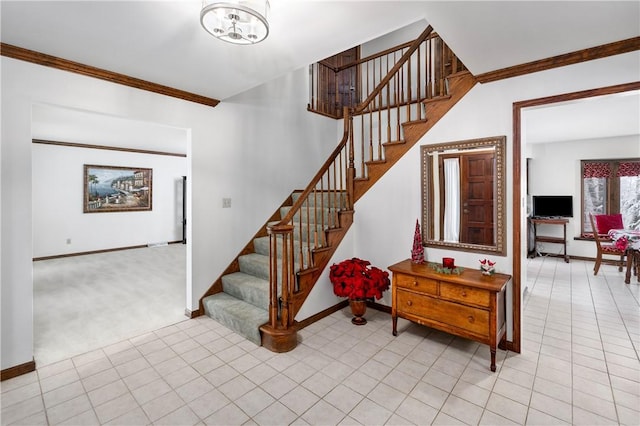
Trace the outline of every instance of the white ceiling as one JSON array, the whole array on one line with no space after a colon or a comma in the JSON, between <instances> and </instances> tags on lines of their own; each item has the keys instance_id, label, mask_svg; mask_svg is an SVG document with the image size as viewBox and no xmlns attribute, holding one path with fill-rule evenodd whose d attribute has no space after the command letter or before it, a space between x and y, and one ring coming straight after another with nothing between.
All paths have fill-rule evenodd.
<instances>
[{"instance_id":1,"label":"white ceiling","mask_svg":"<svg viewBox=\"0 0 640 426\"><path fill-rule=\"evenodd\" d=\"M271 0L270 35L263 43L250 46L236 46L216 40L201 28L199 21L200 0L166 1L2 1L0 5L1 37L3 42L205 96L222 100L338 52L373 39L418 21L429 22L451 47L473 73L477 74L625 39L640 36L640 1L463 1Z\"/></svg>"},{"instance_id":2,"label":"white ceiling","mask_svg":"<svg viewBox=\"0 0 640 426\"><path fill-rule=\"evenodd\" d=\"M570 101L525 109L522 115L525 143L549 143L576 140L597 139L636 135L640 134L640 90L617 94L588 98L577 101Z\"/></svg>"},{"instance_id":3,"label":"white ceiling","mask_svg":"<svg viewBox=\"0 0 640 426\"><path fill-rule=\"evenodd\" d=\"M588 1L584 2L524 1L373 1L271 0L270 35L263 43L249 46L236 46L216 40L201 28L199 21L200 0L167 1L1 1L1 39L6 43L221 100L306 65L420 20L429 21L475 75L481 73L640 35L640 1Z\"/></svg>"}]
</instances>

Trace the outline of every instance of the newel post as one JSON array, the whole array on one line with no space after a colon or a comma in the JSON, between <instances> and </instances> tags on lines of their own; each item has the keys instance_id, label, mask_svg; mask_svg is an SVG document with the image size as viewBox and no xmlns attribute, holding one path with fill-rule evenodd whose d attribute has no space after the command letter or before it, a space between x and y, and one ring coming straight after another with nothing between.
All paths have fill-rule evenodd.
<instances>
[{"instance_id":1,"label":"newel post","mask_svg":"<svg viewBox=\"0 0 640 426\"><path fill-rule=\"evenodd\" d=\"M294 226L291 224L267 226L270 242L269 295L269 323L264 325L260 328L262 337L262 345L273 352L286 352L292 350L297 344L297 331L292 327L293 321L292 313L288 307L294 290L295 283L293 237ZM280 281L281 286L277 285Z\"/></svg>"}]
</instances>

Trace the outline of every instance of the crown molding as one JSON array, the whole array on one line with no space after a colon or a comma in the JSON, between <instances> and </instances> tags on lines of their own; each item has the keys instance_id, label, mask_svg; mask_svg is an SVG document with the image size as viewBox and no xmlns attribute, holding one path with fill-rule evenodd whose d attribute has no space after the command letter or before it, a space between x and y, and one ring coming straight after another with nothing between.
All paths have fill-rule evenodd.
<instances>
[{"instance_id":1,"label":"crown molding","mask_svg":"<svg viewBox=\"0 0 640 426\"><path fill-rule=\"evenodd\" d=\"M486 83L550 69L579 63L634 51L640 50L640 37L632 38L598 46L577 51L527 63L488 72L475 76L479 83Z\"/></svg>"},{"instance_id":2,"label":"crown molding","mask_svg":"<svg viewBox=\"0 0 640 426\"><path fill-rule=\"evenodd\" d=\"M90 66L34 51L0 42L0 55L36 64L95 78L130 87L176 98L213 107L215 107L220 101L216 99L202 96L170 87L102 69Z\"/></svg>"},{"instance_id":3,"label":"crown molding","mask_svg":"<svg viewBox=\"0 0 640 426\"><path fill-rule=\"evenodd\" d=\"M52 145L65 147L84 148L89 149L108 150L124 152L169 156L182 157L187 157L187 154L158 151L129 148L123 148L114 146L110 146L89 144L69 142L36 139L32 139L32 143L37 144Z\"/></svg>"}]
</instances>

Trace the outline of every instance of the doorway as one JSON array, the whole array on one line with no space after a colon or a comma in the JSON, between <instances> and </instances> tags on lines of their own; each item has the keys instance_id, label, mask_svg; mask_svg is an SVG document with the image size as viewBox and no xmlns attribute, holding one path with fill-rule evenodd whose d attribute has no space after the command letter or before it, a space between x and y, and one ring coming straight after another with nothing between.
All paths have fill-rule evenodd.
<instances>
[{"instance_id":1,"label":"doorway","mask_svg":"<svg viewBox=\"0 0 640 426\"><path fill-rule=\"evenodd\" d=\"M34 354L37 365L41 366L187 319L186 314L188 283L187 245L183 243L183 177L189 174L189 160L186 155L189 142L188 130L48 105L34 105L32 109L32 151L34 336ZM151 211L83 213L83 168L85 164L149 168L153 170L153 203Z\"/></svg>"},{"instance_id":2,"label":"doorway","mask_svg":"<svg viewBox=\"0 0 640 426\"><path fill-rule=\"evenodd\" d=\"M513 169L514 177L512 210L513 214L513 276L513 338L509 349L519 353L521 348L521 306L523 285L526 281L526 275L522 267L522 261L527 255L527 234L526 211L523 215L523 194L522 189L526 187L526 175L522 170L525 161L523 149L522 115L524 109L543 106L561 102L574 101L599 96L621 93L640 89L640 82L635 82L576 92L516 102L513 105Z\"/></svg>"}]
</instances>

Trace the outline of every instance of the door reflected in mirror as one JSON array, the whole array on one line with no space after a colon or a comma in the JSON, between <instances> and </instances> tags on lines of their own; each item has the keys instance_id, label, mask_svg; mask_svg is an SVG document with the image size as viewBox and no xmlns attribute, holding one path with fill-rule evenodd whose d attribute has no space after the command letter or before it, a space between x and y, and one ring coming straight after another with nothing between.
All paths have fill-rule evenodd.
<instances>
[{"instance_id":1,"label":"door reflected in mirror","mask_svg":"<svg viewBox=\"0 0 640 426\"><path fill-rule=\"evenodd\" d=\"M505 243L505 184L504 177L506 136L467 140L441 144L421 146L422 174L422 228L424 245L456 250L471 251L504 255L506 250Z\"/></svg>"}]
</instances>

